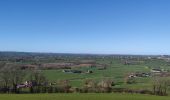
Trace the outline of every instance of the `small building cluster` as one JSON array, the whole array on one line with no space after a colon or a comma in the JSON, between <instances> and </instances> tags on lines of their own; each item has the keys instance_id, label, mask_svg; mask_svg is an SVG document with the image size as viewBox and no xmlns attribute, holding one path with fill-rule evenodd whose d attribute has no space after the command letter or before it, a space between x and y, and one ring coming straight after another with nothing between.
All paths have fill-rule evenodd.
<instances>
[{"instance_id":1,"label":"small building cluster","mask_svg":"<svg viewBox=\"0 0 170 100\"><path fill-rule=\"evenodd\" d=\"M64 73L82 73L82 71L78 70L63 70Z\"/></svg>"},{"instance_id":2,"label":"small building cluster","mask_svg":"<svg viewBox=\"0 0 170 100\"><path fill-rule=\"evenodd\" d=\"M132 73L128 76L129 78L142 77L150 77L151 75L151 73L139 72L135 72L137 73Z\"/></svg>"},{"instance_id":3,"label":"small building cluster","mask_svg":"<svg viewBox=\"0 0 170 100\"><path fill-rule=\"evenodd\" d=\"M20 88L28 88L36 86L41 86L48 85L48 82L38 83L37 82L33 80L34 81L27 81L22 84L18 84L16 87L19 89Z\"/></svg>"},{"instance_id":4,"label":"small building cluster","mask_svg":"<svg viewBox=\"0 0 170 100\"><path fill-rule=\"evenodd\" d=\"M157 68L151 69L151 72L154 73L161 73L168 72L168 70Z\"/></svg>"},{"instance_id":5,"label":"small building cluster","mask_svg":"<svg viewBox=\"0 0 170 100\"><path fill-rule=\"evenodd\" d=\"M26 87L30 88L29 87L37 86L37 82L33 81L27 81L22 84L18 84L17 87L18 88L28 88Z\"/></svg>"},{"instance_id":6,"label":"small building cluster","mask_svg":"<svg viewBox=\"0 0 170 100\"><path fill-rule=\"evenodd\" d=\"M84 72L80 70L64 70L61 72L68 73L79 73L77 74L84 73L93 73L93 71L89 70L85 72Z\"/></svg>"}]
</instances>

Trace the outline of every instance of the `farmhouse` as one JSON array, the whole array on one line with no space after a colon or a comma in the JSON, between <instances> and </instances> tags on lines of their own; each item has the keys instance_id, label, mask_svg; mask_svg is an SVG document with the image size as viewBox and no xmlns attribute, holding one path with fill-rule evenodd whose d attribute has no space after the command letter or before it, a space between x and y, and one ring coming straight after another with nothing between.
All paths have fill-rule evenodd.
<instances>
[{"instance_id":1,"label":"farmhouse","mask_svg":"<svg viewBox=\"0 0 170 100\"><path fill-rule=\"evenodd\" d=\"M151 69L151 72L154 73L161 73L163 71L160 69Z\"/></svg>"},{"instance_id":2,"label":"farmhouse","mask_svg":"<svg viewBox=\"0 0 170 100\"><path fill-rule=\"evenodd\" d=\"M141 72L143 73L136 73L135 75L138 77L147 77L151 76L151 73L147 73Z\"/></svg>"},{"instance_id":3,"label":"farmhouse","mask_svg":"<svg viewBox=\"0 0 170 100\"><path fill-rule=\"evenodd\" d=\"M18 84L17 87L18 88L25 88L34 86L38 86L37 85L36 81L27 81L22 84Z\"/></svg>"},{"instance_id":4,"label":"farmhouse","mask_svg":"<svg viewBox=\"0 0 170 100\"><path fill-rule=\"evenodd\" d=\"M82 71L78 70L64 70L61 72L68 73L82 73Z\"/></svg>"},{"instance_id":5,"label":"farmhouse","mask_svg":"<svg viewBox=\"0 0 170 100\"><path fill-rule=\"evenodd\" d=\"M25 88L27 86L24 84L21 84L17 85L18 90L20 88Z\"/></svg>"},{"instance_id":6,"label":"farmhouse","mask_svg":"<svg viewBox=\"0 0 170 100\"><path fill-rule=\"evenodd\" d=\"M128 76L129 78L142 77L148 77L152 75L149 73L139 72L135 72L137 73L132 73Z\"/></svg>"}]
</instances>

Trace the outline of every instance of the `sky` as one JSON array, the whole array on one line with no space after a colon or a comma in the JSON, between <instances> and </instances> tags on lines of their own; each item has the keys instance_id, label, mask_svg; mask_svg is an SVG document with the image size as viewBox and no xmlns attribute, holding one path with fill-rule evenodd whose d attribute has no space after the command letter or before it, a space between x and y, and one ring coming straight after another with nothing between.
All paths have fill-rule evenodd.
<instances>
[{"instance_id":1,"label":"sky","mask_svg":"<svg viewBox=\"0 0 170 100\"><path fill-rule=\"evenodd\" d=\"M0 0L0 51L13 51L36 52L41 52L64 53L80 53L103 54L170 54L170 0Z\"/></svg>"}]
</instances>

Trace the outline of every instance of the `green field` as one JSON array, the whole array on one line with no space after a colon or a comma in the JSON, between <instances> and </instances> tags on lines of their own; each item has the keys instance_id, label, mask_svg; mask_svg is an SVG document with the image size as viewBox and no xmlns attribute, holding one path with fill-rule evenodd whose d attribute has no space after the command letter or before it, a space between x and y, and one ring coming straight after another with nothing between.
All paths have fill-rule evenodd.
<instances>
[{"instance_id":1,"label":"green field","mask_svg":"<svg viewBox=\"0 0 170 100\"><path fill-rule=\"evenodd\" d=\"M168 100L170 99L169 95L168 97L152 96L150 95L146 95L130 94L18 94L20 95L14 94L1 94L0 96L0 100Z\"/></svg>"},{"instance_id":2,"label":"green field","mask_svg":"<svg viewBox=\"0 0 170 100\"><path fill-rule=\"evenodd\" d=\"M97 63L109 64L109 67L105 70L99 70L96 68L80 68L77 70L91 70L94 72L91 74L77 74L67 73L63 73L62 70L44 70L44 73L47 78L51 81L62 80L66 80L64 79L70 80L72 86L79 87L83 86L84 83L83 83L86 79L101 80L105 78L107 78L111 79L115 81L116 85L115 87L124 87L135 88L139 89L145 87L145 89L147 88L151 88L151 77L140 78L136 78L136 84L131 85L127 84L124 84L124 80L125 76L129 73L138 72L150 72L150 69L158 66L167 69L169 69L169 66L165 64L167 63L161 60L156 60L146 61L140 64L134 65L124 65L120 60L112 59L108 58L110 59L101 59L97 60L96 59ZM112 62L111 64L109 63Z\"/></svg>"},{"instance_id":3,"label":"green field","mask_svg":"<svg viewBox=\"0 0 170 100\"><path fill-rule=\"evenodd\" d=\"M96 90L100 87L101 82L106 81L112 81L112 83L109 88L111 88L113 93L114 92L125 92L130 93L128 92L133 91L135 93L147 92L147 94L151 94L151 92L154 92L153 84L155 80L155 78L163 80L163 79L168 81L169 80L170 72L170 64L167 60L154 58L150 59L146 57L137 56L131 57L133 56L124 56L116 57L108 56L82 57L69 57L63 56L61 60L61 58L49 57L42 58L40 59L36 58L36 60L32 58L30 60L26 59L26 61L16 62L15 63L15 59L9 62L13 65L17 64L16 65L21 67L21 72L22 72L26 73L24 77L21 79L21 83L24 83L26 81L33 80L37 80L35 79L36 75L36 72L43 76L43 81L39 84L44 84L44 82L48 84L47 85L48 91L50 91L49 87L53 89L53 93L60 92L55 90L60 89L58 88L63 88L62 86L67 86L70 87L69 92L75 92L85 93L87 92L92 93L92 92L96 93ZM167 94L170 94L170 85L166 85L166 90ZM152 72L152 69L157 69L162 70L158 73L156 73ZM21 89L21 92L27 93L29 92L27 88L25 89ZM148 76L141 76L140 77L141 73L148 74ZM92 84L88 85L87 84L88 81L92 81ZM23 70L24 66L25 66L28 65L30 66ZM66 64L70 63L74 65L70 66ZM138 75L131 77L131 75L136 74L137 73ZM43 92L42 91L39 93L47 93L47 91ZM80 71L78 72L68 72L70 71ZM95 90L90 90L92 86ZM2 87L5 82L1 83ZM67 82L63 85L63 83L62 82ZM42 65L46 63L46 66ZM12 87L12 84L10 84L10 87ZM3 62L2 65L4 64ZM156 80L159 81L161 80ZM159 83L161 82L156 82Z\"/></svg>"}]
</instances>

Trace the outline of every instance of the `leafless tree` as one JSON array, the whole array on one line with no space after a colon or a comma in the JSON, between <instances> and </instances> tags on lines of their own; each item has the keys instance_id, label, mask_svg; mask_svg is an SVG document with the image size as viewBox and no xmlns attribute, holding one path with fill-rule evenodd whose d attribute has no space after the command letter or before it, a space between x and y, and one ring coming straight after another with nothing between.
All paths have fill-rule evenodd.
<instances>
[{"instance_id":1,"label":"leafless tree","mask_svg":"<svg viewBox=\"0 0 170 100\"><path fill-rule=\"evenodd\" d=\"M68 80L60 80L59 82L58 80L58 85L61 86L59 87L63 89L63 92L67 93L70 92L71 84L70 86L70 81Z\"/></svg>"},{"instance_id":2,"label":"leafless tree","mask_svg":"<svg viewBox=\"0 0 170 100\"><path fill-rule=\"evenodd\" d=\"M96 92L97 84L98 83L94 80L90 79L86 80L85 79L84 92Z\"/></svg>"},{"instance_id":3,"label":"leafless tree","mask_svg":"<svg viewBox=\"0 0 170 100\"><path fill-rule=\"evenodd\" d=\"M12 65L8 65L4 66L1 70L1 78L3 82L4 86L4 89L5 87L8 91L9 88L12 88L12 92L17 93L19 92L19 89L17 89L17 85L21 83L22 83L24 76L25 78L25 73L22 69L21 71L20 68L15 65L11 66Z\"/></svg>"},{"instance_id":4,"label":"leafless tree","mask_svg":"<svg viewBox=\"0 0 170 100\"><path fill-rule=\"evenodd\" d=\"M5 68L2 68L0 71L0 75L1 83L3 90L3 92L9 92L10 82L10 73L9 69Z\"/></svg>"},{"instance_id":5,"label":"leafless tree","mask_svg":"<svg viewBox=\"0 0 170 100\"><path fill-rule=\"evenodd\" d=\"M170 84L170 80L166 78L156 77L154 77L152 87L153 85L153 94L158 95L162 95L160 96L167 95L167 90Z\"/></svg>"},{"instance_id":6,"label":"leafless tree","mask_svg":"<svg viewBox=\"0 0 170 100\"><path fill-rule=\"evenodd\" d=\"M113 85L114 87L114 83L113 80L108 79L104 79L98 83L98 88L100 92L111 92L112 88Z\"/></svg>"},{"instance_id":7,"label":"leafless tree","mask_svg":"<svg viewBox=\"0 0 170 100\"><path fill-rule=\"evenodd\" d=\"M47 82L47 80L43 73L39 70L34 70L30 75L30 80L32 84L31 88L30 86L30 91L31 93L36 92L37 93L41 92L42 88L46 87L44 88L46 88Z\"/></svg>"}]
</instances>

